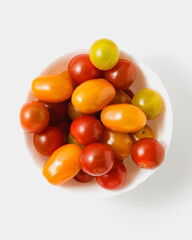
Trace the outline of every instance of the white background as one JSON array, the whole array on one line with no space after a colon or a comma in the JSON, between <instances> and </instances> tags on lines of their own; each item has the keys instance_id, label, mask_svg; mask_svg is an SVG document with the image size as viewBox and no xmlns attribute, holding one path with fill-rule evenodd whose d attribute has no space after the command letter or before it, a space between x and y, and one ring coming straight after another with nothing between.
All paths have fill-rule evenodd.
<instances>
[{"instance_id":1,"label":"white background","mask_svg":"<svg viewBox=\"0 0 192 240\"><path fill-rule=\"evenodd\" d=\"M129 239L133 240L192 239L191 227L192 217L192 95L192 37L191 33L192 18L190 0L163 0L159 1L149 0L86 1L82 0L78 1L54 1L0 0L0 126L1 130L0 159L0 239L5 240L17 239L21 240L32 239L93 239ZM153 176L134 190L120 196L103 200L95 200L72 198L56 188L46 184L39 169L29 156L23 138L22 131L19 124L19 111L24 101L32 80L51 62L63 54L79 48L88 48L95 40L104 37L109 38L116 42L120 48L139 57L153 69L159 75L168 91L172 103L174 118L173 138L166 161Z\"/></svg>"}]
</instances>

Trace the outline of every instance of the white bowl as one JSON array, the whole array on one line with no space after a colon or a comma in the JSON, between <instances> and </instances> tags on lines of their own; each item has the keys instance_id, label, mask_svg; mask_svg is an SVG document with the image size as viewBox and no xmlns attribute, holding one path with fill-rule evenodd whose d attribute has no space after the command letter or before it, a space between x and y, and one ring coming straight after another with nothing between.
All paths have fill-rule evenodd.
<instances>
[{"instance_id":1,"label":"white bowl","mask_svg":"<svg viewBox=\"0 0 192 240\"><path fill-rule=\"evenodd\" d=\"M162 144L167 154L168 149L170 144L172 133L173 121L172 110L168 94L161 81L159 77L146 65L140 60L122 51L121 50L120 57L129 60L135 64L137 73L135 82L133 84L130 88L135 92L143 88L149 88L157 90L161 95L163 99L164 103L163 110L161 114L156 118L147 122L152 128L158 141ZM129 156L124 162L127 169L127 179L124 187L119 190L113 191L106 190L102 188L97 184L95 180L89 183L79 183L72 179L72 180L66 183L61 186L54 186L58 188L58 191L63 191L63 194L73 194L80 197L91 197L100 199L104 198L118 195L122 193L127 192L135 188L153 174L158 168L151 170L146 169L142 169L135 164ZM78 50L64 55L60 58L55 61L44 70L40 75L40 76L48 74L59 74L67 69L68 64L71 58L76 55L82 53L88 53L88 50ZM33 145L32 140L32 134L25 133L25 135L27 146L35 162L41 169L43 165L48 158L41 155L36 151ZM28 96L27 101L35 100L30 91Z\"/></svg>"}]
</instances>

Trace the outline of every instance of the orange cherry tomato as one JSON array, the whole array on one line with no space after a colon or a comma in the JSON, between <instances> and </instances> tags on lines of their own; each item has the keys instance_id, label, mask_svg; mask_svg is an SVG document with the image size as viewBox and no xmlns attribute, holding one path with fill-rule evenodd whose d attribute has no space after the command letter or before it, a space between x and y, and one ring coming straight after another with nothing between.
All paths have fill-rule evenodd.
<instances>
[{"instance_id":1,"label":"orange cherry tomato","mask_svg":"<svg viewBox=\"0 0 192 240\"><path fill-rule=\"evenodd\" d=\"M72 95L72 102L73 106L79 110L80 112L87 113L92 113L97 112L99 111L109 103L110 103L115 96L116 92L115 89L107 80L103 79L93 79L85 82L79 85L74 91Z\"/></svg>"},{"instance_id":2,"label":"orange cherry tomato","mask_svg":"<svg viewBox=\"0 0 192 240\"><path fill-rule=\"evenodd\" d=\"M130 104L114 104L116 105L111 105L107 106L102 110L101 115L101 120L105 127L118 132L122 132L126 133L135 132L139 130L145 126L147 120L145 114L138 108Z\"/></svg>"},{"instance_id":3,"label":"orange cherry tomato","mask_svg":"<svg viewBox=\"0 0 192 240\"><path fill-rule=\"evenodd\" d=\"M75 144L67 144L59 148L54 152L53 153L45 164L43 168L43 174L45 177L51 184L56 185L62 184L73 178L73 177L77 175L81 168L80 163L80 158L82 150L83 149L79 146Z\"/></svg>"},{"instance_id":4,"label":"orange cherry tomato","mask_svg":"<svg viewBox=\"0 0 192 240\"><path fill-rule=\"evenodd\" d=\"M116 94L115 98L110 102L110 105L115 104L126 103L131 104L132 102L131 98L125 93L122 91L117 91Z\"/></svg>"},{"instance_id":5,"label":"orange cherry tomato","mask_svg":"<svg viewBox=\"0 0 192 240\"><path fill-rule=\"evenodd\" d=\"M37 99L48 102L56 103L64 101L69 98L72 94L73 90L73 86L70 80L64 78L58 75L46 75L44 76L38 77L32 81L32 90L33 94Z\"/></svg>"},{"instance_id":6,"label":"orange cherry tomato","mask_svg":"<svg viewBox=\"0 0 192 240\"><path fill-rule=\"evenodd\" d=\"M133 143L131 137L126 133L120 133L107 129L103 127L103 133L100 142L110 147L114 154L115 158L121 160L129 156L130 155Z\"/></svg>"},{"instance_id":7,"label":"orange cherry tomato","mask_svg":"<svg viewBox=\"0 0 192 240\"><path fill-rule=\"evenodd\" d=\"M134 143L140 139L145 138L151 138L155 139L155 137L152 129L147 125L146 124L143 128L136 132L130 134L131 137Z\"/></svg>"},{"instance_id":8,"label":"orange cherry tomato","mask_svg":"<svg viewBox=\"0 0 192 240\"><path fill-rule=\"evenodd\" d=\"M70 80L72 84L74 89L77 87L77 84L73 82L69 75L68 71L65 71L63 72L59 75L66 79Z\"/></svg>"}]
</instances>

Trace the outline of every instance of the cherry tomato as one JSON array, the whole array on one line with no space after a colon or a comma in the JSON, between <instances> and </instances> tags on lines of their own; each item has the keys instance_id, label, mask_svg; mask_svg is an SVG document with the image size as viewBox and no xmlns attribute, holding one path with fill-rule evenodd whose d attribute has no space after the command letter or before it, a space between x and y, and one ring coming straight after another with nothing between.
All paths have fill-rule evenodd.
<instances>
[{"instance_id":1,"label":"cherry tomato","mask_svg":"<svg viewBox=\"0 0 192 240\"><path fill-rule=\"evenodd\" d=\"M134 95L133 91L130 89L126 89L122 91L125 92L132 100L134 96Z\"/></svg>"},{"instance_id":2,"label":"cherry tomato","mask_svg":"<svg viewBox=\"0 0 192 240\"><path fill-rule=\"evenodd\" d=\"M84 115L79 117L74 120L73 121L70 127L70 131L72 136L79 144L83 145L87 145L91 143L97 142L101 139L102 133L102 126L99 120L92 116L88 115Z\"/></svg>"},{"instance_id":3,"label":"cherry tomato","mask_svg":"<svg viewBox=\"0 0 192 240\"><path fill-rule=\"evenodd\" d=\"M135 81L136 75L136 70L134 64L129 61L124 59L120 59L116 65L111 69L105 72L104 78L108 80L117 90L124 90L130 87L131 84Z\"/></svg>"},{"instance_id":4,"label":"cherry tomato","mask_svg":"<svg viewBox=\"0 0 192 240\"><path fill-rule=\"evenodd\" d=\"M68 123L64 121L55 127L59 128L65 135L68 135L70 131L70 127Z\"/></svg>"},{"instance_id":5,"label":"cherry tomato","mask_svg":"<svg viewBox=\"0 0 192 240\"><path fill-rule=\"evenodd\" d=\"M107 80L103 79L92 79L94 80L89 80L83 83L77 87L74 91L72 95L72 102L73 106L81 112L88 113L92 113L100 111L100 110L110 102L111 102L113 98L114 98L116 93L115 89Z\"/></svg>"},{"instance_id":6,"label":"cherry tomato","mask_svg":"<svg viewBox=\"0 0 192 240\"><path fill-rule=\"evenodd\" d=\"M133 161L140 167L143 168L147 168L149 169L158 167L163 161L164 159L165 153L164 149L160 143L156 140L151 138L144 138L139 140L133 145L131 156L132 154L132 156Z\"/></svg>"},{"instance_id":7,"label":"cherry tomato","mask_svg":"<svg viewBox=\"0 0 192 240\"><path fill-rule=\"evenodd\" d=\"M87 145L83 150L80 160L81 166L83 171L88 174L94 176L100 176L106 173L111 170L112 167L114 162L114 157L113 153L109 147L103 144L99 143L94 143Z\"/></svg>"},{"instance_id":8,"label":"cherry tomato","mask_svg":"<svg viewBox=\"0 0 192 240\"><path fill-rule=\"evenodd\" d=\"M39 77L38 77L32 81L32 91L34 96L38 99L43 101L56 103L65 101L67 99L72 95L73 90L73 86L70 80L69 80L58 75L47 75Z\"/></svg>"},{"instance_id":9,"label":"cherry tomato","mask_svg":"<svg viewBox=\"0 0 192 240\"><path fill-rule=\"evenodd\" d=\"M154 134L151 128L147 125L146 124L143 128L136 132L130 134L131 137L134 143L140 139L145 138L152 138L156 139L155 138Z\"/></svg>"},{"instance_id":10,"label":"cherry tomato","mask_svg":"<svg viewBox=\"0 0 192 240\"><path fill-rule=\"evenodd\" d=\"M74 178L74 180L79 181L77 182L86 183L92 181L95 177L83 172L81 169L80 171Z\"/></svg>"},{"instance_id":11,"label":"cherry tomato","mask_svg":"<svg viewBox=\"0 0 192 240\"><path fill-rule=\"evenodd\" d=\"M110 105L114 104L125 103L131 104L132 102L131 98L125 93L122 91L117 91L116 94L115 98L110 102Z\"/></svg>"},{"instance_id":12,"label":"cherry tomato","mask_svg":"<svg viewBox=\"0 0 192 240\"><path fill-rule=\"evenodd\" d=\"M74 89L78 86L77 85L74 81L73 82L69 75L68 71L65 71L61 73L60 76L66 79L70 80L73 86L73 90Z\"/></svg>"},{"instance_id":13,"label":"cherry tomato","mask_svg":"<svg viewBox=\"0 0 192 240\"><path fill-rule=\"evenodd\" d=\"M91 47L89 54L90 59L93 65L97 68L101 70L106 70L110 69L114 67L118 61L119 57L119 50L116 44L112 41L108 39L100 39L93 43L93 44Z\"/></svg>"},{"instance_id":14,"label":"cherry tomato","mask_svg":"<svg viewBox=\"0 0 192 240\"><path fill-rule=\"evenodd\" d=\"M103 127L103 132L102 137L100 141L101 143L105 144L110 147L110 148L113 152L116 159L120 159L121 160L129 156L131 152L132 146L133 145L131 137L126 133L120 133L107 129Z\"/></svg>"},{"instance_id":15,"label":"cherry tomato","mask_svg":"<svg viewBox=\"0 0 192 240\"><path fill-rule=\"evenodd\" d=\"M77 145L73 144L67 144L54 151L53 153L50 157L45 164L43 168L43 174L48 181L52 184L57 185L62 184L68 181L74 177L80 170L81 169L80 162L80 157L82 152L82 148Z\"/></svg>"},{"instance_id":16,"label":"cherry tomato","mask_svg":"<svg viewBox=\"0 0 192 240\"><path fill-rule=\"evenodd\" d=\"M148 120L153 119L158 116L161 112L163 107L163 103L162 99L160 95L157 91L150 89L142 89L135 94L132 101L133 105L137 106L139 108L145 113Z\"/></svg>"},{"instance_id":17,"label":"cherry tomato","mask_svg":"<svg viewBox=\"0 0 192 240\"><path fill-rule=\"evenodd\" d=\"M137 131L144 127L146 123L146 117L144 113L138 108L130 104L118 104L106 106L102 111L101 114L101 120L105 127L114 131L128 133Z\"/></svg>"},{"instance_id":18,"label":"cherry tomato","mask_svg":"<svg viewBox=\"0 0 192 240\"><path fill-rule=\"evenodd\" d=\"M20 122L23 129L28 132L34 133L39 132L46 128L49 122L50 115L48 110L47 109L43 104L39 102L33 101L34 102L24 104L20 112Z\"/></svg>"},{"instance_id":19,"label":"cherry tomato","mask_svg":"<svg viewBox=\"0 0 192 240\"><path fill-rule=\"evenodd\" d=\"M102 71L101 71L94 66L91 62L88 54L81 54L72 58L68 66L68 71L70 76L73 81L74 82L79 85L80 84L88 80L92 79L101 78L102 76Z\"/></svg>"},{"instance_id":20,"label":"cherry tomato","mask_svg":"<svg viewBox=\"0 0 192 240\"><path fill-rule=\"evenodd\" d=\"M114 164L111 170L107 173L101 176L97 176L96 179L97 183L102 187L105 189L111 190L120 189L124 184L126 180L127 176L127 172L126 168L122 162L122 161L119 160L115 160Z\"/></svg>"},{"instance_id":21,"label":"cherry tomato","mask_svg":"<svg viewBox=\"0 0 192 240\"><path fill-rule=\"evenodd\" d=\"M71 102L68 104L68 114L71 120L73 120L80 116L85 115L87 115L87 113L83 113L76 109ZM97 112L93 113L88 115L91 115L97 117L98 117L99 113Z\"/></svg>"},{"instance_id":22,"label":"cherry tomato","mask_svg":"<svg viewBox=\"0 0 192 240\"><path fill-rule=\"evenodd\" d=\"M43 104L48 110L50 114L50 117L49 126L54 126L59 124L63 121L64 121L67 110L67 107L65 102L55 103L50 103L42 101L39 101L43 103Z\"/></svg>"},{"instance_id":23,"label":"cherry tomato","mask_svg":"<svg viewBox=\"0 0 192 240\"><path fill-rule=\"evenodd\" d=\"M86 147L82 145L75 141L70 132L68 135L68 143L71 143L79 145L82 149Z\"/></svg>"},{"instance_id":24,"label":"cherry tomato","mask_svg":"<svg viewBox=\"0 0 192 240\"><path fill-rule=\"evenodd\" d=\"M46 156L50 156L56 149L67 143L67 138L60 129L59 129L55 127L47 127L46 129L39 133L35 133L33 137L33 142L36 149L39 153Z\"/></svg>"}]
</instances>

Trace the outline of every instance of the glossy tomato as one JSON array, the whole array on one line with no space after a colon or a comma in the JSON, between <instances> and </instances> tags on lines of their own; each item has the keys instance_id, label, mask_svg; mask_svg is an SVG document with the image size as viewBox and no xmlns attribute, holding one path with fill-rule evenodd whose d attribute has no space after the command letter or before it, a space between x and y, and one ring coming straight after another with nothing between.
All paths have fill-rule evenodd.
<instances>
[{"instance_id":1,"label":"glossy tomato","mask_svg":"<svg viewBox=\"0 0 192 240\"><path fill-rule=\"evenodd\" d=\"M95 67L101 70L106 70L110 69L114 67L118 61L119 57L119 50L116 44L112 41L108 39L100 39L93 43L93 44L90 49L89 56L92 63Z\"/></svg>"},{"instance_id":2,"label":"glossy tomato","mask_svg":"<svg viewBox=\"0 0 192 240\"><path fill-rule=\"evenodd\" d=\"M110 105L115 104L126 103L131 104L132 102L131 98L125 93L122 91L117 91L116 94L115 98L110 102Z\"/></svg>"},{"instance_id":3,"label":"glossy tomato","mask_svg":"<svg viewBox=\"0 0 192 240\"><path fill-rule=\"evenodd\" d=\"M80 160L81 166L83 171L93 176L100 176L106 173L111 170L112 167L114 162L114 156L112 150L107 146L103 144L99 143L94 143L87 145L83 150Z\"/></svg>"},{"instance_id":4,"label":"glossy tomato","mask_svg":"<svg viewBox=\"0 0 192 240\"><path fill-rule=\"evenodd\" d=\"M84 115L79 117L74 120L73 121L70 127L70 131L72 136L79 144L83 145L87 145L91 143L97 142L101 139L102 133L102 126L99 120L92 116L88 115Z\"/></svg>"},{"instance_id":5,"label":"glossy tomato","mask_svg":"<svg viewBox=\"0 0 192 240\"><path fill-rule=\"evenodd\" d=\"M74 81L73 82L69 75L68 71L65 71L63 72L59 75L66 79L70 80L73 86L73 90L74 89L78 86L77 85Z\"/></svg>"},{"instance_id":6,"label":"glossy tomato","mask_svg":"<svg viewBox=\"0 0 192 240\"><path fill-rule=\"evenodd\" d=\"M81 170L80 171L74 178L74 180L75 180L82 183L86 183L92 181L95 177L90 175L86 173Z\"/></svg>"},{"instance_id":7,"label":"glossy tomato","mask_svg":"<svg viewBox=\"0 0 192 240\"><path fill-rule=\"evenodd\" d=\"M157 91L150 89L142 89L135 94L132 101L133 105L134 105L141 109L145 114L148 120L153 119L158 116L161 112L163 107L163 103L162 99L160 95Z\"/></svg>"},{"instance_id":8,"label":"glossy tomato","mask_svg":"<svg viewBox=\"0 0 192 240\"><path fill-rule=\"evenodd\" d=\"M163 147L157 140L150 138L145 138L138 140L133 146L131 155L133 160L139 167L143 168L147 168L149 169L158 167L163 161L164 160L165 152Z\"/></svg>"},{"instance_id":9,"label":"glossy tomato","mask_svg":"<svg viewBox=\"0 0 192 240\"><path fill-rule=\"evenodd\" d=\"M146 124L143 128L136 132L130 134L131 137L134 143L135 142L139 140L139 139L146 138L152 138L156 139L155 138L154 134L151 128L147 125Z\"/></svg>"},{"instance_id":10,"label":"glossy tomato","mask_svg":"<svg viewBox=\"0 0 192 240\"><path fill-rule=\"evenodd\" d=\"M131 84L135 81L136 75L136 69L134 65L134 64L129 61L124 59L120 59L116 65L111 69L105 72L105 73L104 77L118 90L124 90L130 87Z\"/></svg>"},{"instance_id":11,"label":"glossy tomato","mask_svg":"<svg viewBox=\"0 0 192 240\"><path fill-rule=\"evenodd\" d=\"M38 77L32 81L32 91L34 96L38 99L43 101L56 103L65 101L67 99L72 95L73 90L73 86L70 80L69 80L58 75L47 75L39 77Z\"/></svg>"},{"instance_id":12,"label":"glossy tomato","mask_svg":"<svg viewBox=\"0 0 192 240\"><path fill-rule=\"evenodd\" d=\"M55 103L50 103L42 101L39 101L43 103L43 104L48 110L50 114L50 117L49 126L54 126L59 124L63 121L64 121L66 113L67 113L67 107L65 102Z\"/></svg>"},{"instance_id":13,"label":"glossy tomato","mask_svg":"<svg viewBox=\"0 0 192 240\"><path fill-rule=\"evenodd\" d=\"M39 153L46 156L50 156L56 149L67 143L67 138L60 129L59 129L55 127L47 127L46 129L39 133L35 133L33 137L33 142L36 149Z\"/></svg>"},{"instance_id":14,"label":"glossy tomato","mask_svg":"<svg viewBox=\"0 0 192 240\"><path fill-rule=\"evenodd\" d=\"M48 109L42 104L42 103L34 101L33 102L24 104L20 112L20 122L22 127L25 131L34 133L39 132L46 128L49 122L50 116Z\"/></svg>"},{"instance_id":15,"label":"glossy tomato","mask_svg":"<svg viewBox=\"0 0 192 240\"><path fill-rule=\"evenodd\" d=\"M70 131L70 127L68 123L64 121L55 127L59 128L66 136L68 135Z\"/></svg>"},{"instance_id":16,"label":"glossy tomato","mask_svg":"<svg viewBox=\"0 0 192 240\"><path fill-rule=\"evenodd\" d=\"M100 111L103 107L110 103L115 96L116 92L115 89L107 80L103 79L92 79L94 80L89 80L83 83L77 87L74 91L72 95L72 102L73 106L81 112L88 113L92 113Z\"/></svg>"},{"instance_id":17,"label":"glossy tomato","mask_svg":"<svg viewBox=\"0 0 192 240\"><path fill-rule=\"evenodd\" d=\"M146 117L144 113L138 108L130 104L118 104L106 106L102 111L101 114L101 120L105 127L115 131L120 132L128 133L137 131L144 127L146 123Z\"/></svg>"},{"instance_id":18,"label":"glossy tomato","mask_svg":"<svg viewBox=\"0 0 192 240\"><path fill-rule=\"evenodd\" d=\"M86 146L84 146L75 141L70 132L68 135L68 143L71 143L79 145L82 149Z\"/></svg>"},{"instance_id":19,"label":"glossy tomato","mask_svg":"<svg viewBox=\"0 0 192 240\"><path fill-rule=\"evenodd\" d=\"M82 152L82 148L77 145L73 144L67 144L54 151L53 153L50 157L45 164L43 168L43 174L48 181L52 184L57 185L62 184L73 178L80 170L81 169L80 162L80 157Z\"/></svg>"},{"instance_id":20,"label":"glossy tomato","mask_svg":"<svg viewBox=\"0 0 192 240\"><path fill-rule=\"evenodd\" d=\"M102 137L100 141L101 143L105 144L110 147L110 148L113 152L116 159L120 159L121 160L129 156L131 152L132 146L133 145L131 137L126 133L119 133L108 129L103 127L103 132Z\"/></svg>"},{"instance_id":21,"label":"glossy tomato","mask_svg":"<svg viewBox=\"0 0 192 240\"><path fill-rule=\"evenodd\" d=\"M122 91L124 92L132 99L134 96L134 94L132 90L130 89L126 89Z\"/></svg>"},{"instance_id":22,"label":"glossy tomato","mask_svg":"<svg viewBox=\"0 0 192 240\"><path fill-rule=\"evenodd\" d=\"M106 189L111 190L120 189L124 184L126 180L127 176L127 171L123 163L119 160L115 160L114 164L111 170L107 173L101 176L97 176L96 179L97 183L102 187Z\"/></svg>"},{"instance_id":23,"label":"glossy tomato","mask_svg":"<svg viewBox=\"0 0 192 240\"><path fill-rule=\"evenodd\" d=\"M89 58L89 55L87 54L81 54L72 58L68 66L68 71L70 76L73 81L74 82L79 85L80 84L88 80L92 79L101 78L103 73L92 64Z\"/></svg>"}]
</instances>

